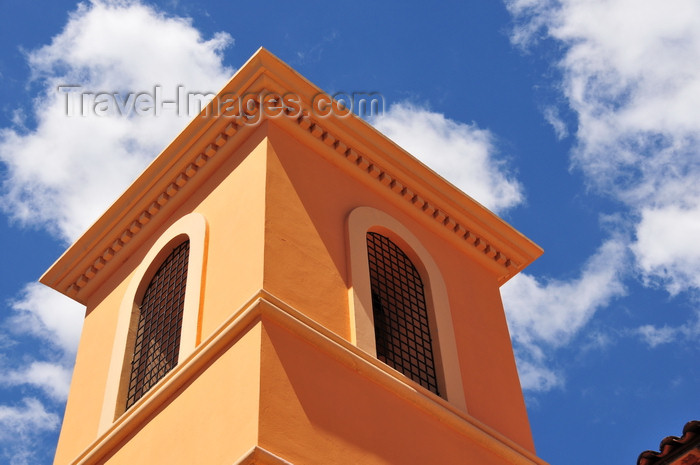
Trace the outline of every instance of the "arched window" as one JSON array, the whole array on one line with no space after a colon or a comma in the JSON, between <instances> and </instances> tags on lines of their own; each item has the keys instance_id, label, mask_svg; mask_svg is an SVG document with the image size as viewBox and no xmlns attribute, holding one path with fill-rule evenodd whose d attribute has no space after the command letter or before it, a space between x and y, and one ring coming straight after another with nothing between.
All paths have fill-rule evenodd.
<instances>
[{"instance_id":1,"label":"arched window","mask_svg":"<svg viewBox=\"0 0 700 465\"><path fill-rule=\"evenodd\" d=\"M190 243L188 239L176 247L164 260L149 283L139 306L138 324L134 346L126 404L126 410L140 399L149 389L177 365L179 353L182 326Z\"/></svg>"},{"instance_id":2,"label":"arched window","mask_svg":"<svg viewBox=\"0 0 700 465\"><path fill-rule=\"evenodd\" d=\"M386 213L373 207L361 206L351 210L348 215L347 224L350 267L349 302L351 317L351 341L359 348L370 355L386 361L388 365L410 377L464 412L468 411L464 394L461 369L452 320L452 312L457 310L450 304L448 292L440 268L431 254L410 228ZM411 372L392 365L386 354L378 355L386 349L378 347L384 342L377 334L379 330L375 314L375 302L381 303L380 294L376 289L381 288L383 278L388 285L387 276L393 276L392 260L410 262L411 274L420 278L420 284L413 287L421 289L423 297L423 310L419 310L428 322L429 338L421 337L417 338L419 350L408 342L398 338L400 348L408 348L409 368L413 357L417 357L418 376L414 377ZM407 322L415 326L414 307L410 305L403 309L403 323L398 325L400 334L409 334ZM391 245L387 247L389 260L377 261L375 239L385 238ZM431 356L433 371L425 370L425 375L420 373L421 364L426 356L426 349ZM408 283L408 275L390 286L394 289L403 289L400 284ZM395 305L396 297L391 295L387 300L389 306ZM411 327L412 334L423 334L420 327ZM380 249L380 258L388 254ZM374 259L370 256L372 248L375 250ZM420 380L421 375L426 377L425 383ZM423 227L412 223L416 229ZM376 263L370 268L370 260ZM388 265L392 272L385 270Z\"/></svg>"},{"instance_id":3,"label":"arched window","mask_svg":"<svg viewBox=\"0 0 700 465\"><path fill-rule=\"evenodd\" d=\"M134 269L120 305L99 426L100 433L107 431L122 415L171 370L184 362L195 350L199 342L199 325L203 292L205 283L204 264L207 254L208 230L206 218L199 213L193 212L183 216L170 225L150 246ZM171 319L169 328L155 316L157 309L147 318L148 302L161 302L163 298L152 298L157 295L171 295L171 303L166 304L169 310L160 314ZM155 284L156 276L178 277L168 283L162 279L159 286ZM169 287L177 282L179 299L174 304L172 298L177 292ZM175 339L168 342L166 335L169 331ZM154 367L157 359L162 365L160 369Z\"/></svg>"},{"instance_id":4,"label":"arched window","mask_svg":"<svg viewBox=\"0 0 700 465\"><path fill-rule=\"evenodd\" d=\"M366 237L377 357L381 360L436 394L440 395L437 378L423 282L417 269L403 251L389 238L374 232L368 232Z\"/></svg>"}]
</instances>

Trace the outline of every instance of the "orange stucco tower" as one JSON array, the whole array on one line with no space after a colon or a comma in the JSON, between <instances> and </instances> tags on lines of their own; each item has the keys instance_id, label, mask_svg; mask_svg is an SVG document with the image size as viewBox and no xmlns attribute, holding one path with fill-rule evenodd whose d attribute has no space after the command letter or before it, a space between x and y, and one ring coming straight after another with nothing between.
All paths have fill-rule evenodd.
<instances>
[{"instance_id":1,"label":"orange stucco tower","mask_svg":"<svg viewBox=\"0 0 700 465\"><path fill-rule=\"evenodd\" d=\"M41 281L87 306L85 320L55 464L388 464L544 464L535 453L498 287L542 253L536 245L340 105L262 48L238 71L213 102L164 151L88 231L45 273Z\"/></svg>"}]
</instances>

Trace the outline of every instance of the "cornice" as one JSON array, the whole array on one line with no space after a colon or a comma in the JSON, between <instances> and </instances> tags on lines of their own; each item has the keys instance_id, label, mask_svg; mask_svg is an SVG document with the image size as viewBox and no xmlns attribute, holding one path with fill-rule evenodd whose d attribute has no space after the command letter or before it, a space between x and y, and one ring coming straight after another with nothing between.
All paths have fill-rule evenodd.
<instances>
[{"instance_id":1,"label":"cornice","mask_svg":"<svg viewBox=\"0 0 700 465\"><path fill-rule=\"evenodd\" d=\"M70 297L75 298L82 289L112 260L121 252L167 204L172 201L197 174L237 132L242 124L239 119L232 119L221 132L217 134L207 143L205 148L187 161L184 167L167 182L162 190L145 202L147 206L132 214L127 226L119 229L112 237L111 244L90 260L90 265L78 277L73 280L63 292Z\"/></svg>"},{"instance_id":2,"label":"cornice","mask_svg":"<svg viewBox=\"0 0 700 465\"><path fill-rule=\"evenodd\" d=\"M369 156L360 152L346 143L338 136L325 129L322 123L310 117L307 113L297 118L296 122L301 129L307 132L316 139L330 148L360 171L373 179L390 193L406 202L426 215L438 225L444 228L463 242L466 247L472 249L501 268L501 275L498 277L504 281L525 266L519 259L510 257L507 253L487 239L484 235L475 231L455 214L444 208L421 193L420 189L401 179L396 175L376 162Z\"/></svg>"},{"instance_id":3,"label":"cornice","mask_svg":"<svg viewBox=\"0 0 700 465\"><path fill-rule=\"evenodd\" d=\"M496 272L499 282L505 282L542 253L541 249L482 206L437 175L356 116L323 118L323 122L310 116L310 94L321 91L264 49L260 49L232 78L219 95L270 92L297 91L303 100L303 111L297 116L288 112L276 118L293 122L286 127L295 127L305 133L376 183L392 195L416 209L460 241L467 252L476 257ZM87 299L85 290L111 261L124 253L141 233L176 199L183 198L181 194L188 184L200 184L209 175L200 175L223 149L239 144L268 118L264 111L261 115L238 113L234 117L220 114L228 108L219 109L218 116L205 116L214 109L213 102L172 142L109 210L41 277L40 281L84 304ZM374 140L366 145L359 142L367 134ZM253 126L249 121L253 116L259 124Z\"/></svg>"}]
</instances>

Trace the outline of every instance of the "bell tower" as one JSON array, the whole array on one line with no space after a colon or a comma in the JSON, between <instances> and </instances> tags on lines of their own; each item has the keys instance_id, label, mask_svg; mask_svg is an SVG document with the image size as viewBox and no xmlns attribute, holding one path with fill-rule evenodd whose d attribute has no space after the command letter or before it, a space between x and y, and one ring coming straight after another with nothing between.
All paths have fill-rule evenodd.
<instances>
[{"instance_id":1,"label":"bell tower","mask_svg":"<svg viewBox=\"0 0 700 465\"><path fill-rule=\"evenodd\" d=\"M43 283L86 305L86 317L54 464L320 464L544 464L535 452L498 287L542 254L540 248L329 97L266 50L260 49L232 78L209 106L166 148L112 206L40 279Z\"/></svg>"}]
</instances>

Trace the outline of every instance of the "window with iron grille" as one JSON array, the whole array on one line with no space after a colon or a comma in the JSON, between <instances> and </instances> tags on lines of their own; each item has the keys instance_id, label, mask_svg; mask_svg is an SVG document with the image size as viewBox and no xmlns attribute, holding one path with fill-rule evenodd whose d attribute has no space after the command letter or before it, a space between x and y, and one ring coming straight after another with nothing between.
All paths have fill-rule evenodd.
<instances>
[{"instance_id":1,"label":"window with iron grille","mask_svg":"<svg viewBox=\"0 0 700 465\"><path fill-rule=\"evenodd\" d=\"M156 383L177 365L182 325L189 253L189 241L185 241L175 248L163 262L149 283L139 307L139 316L126 403L126 410L136 402Z\"/></svg>"},{"instance_id":2,"label":"window with iron grille","mask_svg":"<svg viewBox=\"0 0 700 465\"><path fill-rule=\"evenodd\" d=\"M420 275L411 261L393 241L378 233L367 232L367 244L377 358L440 396L437 380L423 283Z\"/></svg>"}]
</instances>

